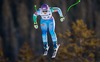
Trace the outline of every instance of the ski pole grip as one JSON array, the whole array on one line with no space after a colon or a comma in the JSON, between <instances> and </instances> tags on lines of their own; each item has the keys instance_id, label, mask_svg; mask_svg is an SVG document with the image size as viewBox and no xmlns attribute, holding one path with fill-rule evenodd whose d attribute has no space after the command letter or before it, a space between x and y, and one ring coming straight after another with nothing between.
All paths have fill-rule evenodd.
<instances>
[{"instance_id":1,"label":"ski pole grip","mask_svg":"<svg viewBox=\"0 0 100 62\"><path fill-rule=\"evenodd\" d=\"M34 5L34 8L36 12L37 10L36 5Z\"/></svg>"}]
</instances>

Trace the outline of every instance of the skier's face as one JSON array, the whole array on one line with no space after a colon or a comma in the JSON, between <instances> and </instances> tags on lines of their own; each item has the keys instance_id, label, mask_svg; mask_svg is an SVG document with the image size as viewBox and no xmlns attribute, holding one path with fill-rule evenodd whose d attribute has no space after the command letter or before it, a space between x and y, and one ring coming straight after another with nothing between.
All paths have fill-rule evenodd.
<instances>
[{"instance_id":1,"label":"skier's face","mask_svg":"<svg viewBox=\"0 0 100 62\"><path fill-rule=\"evenodd\" d=\"M44 14L48 13L47 12L47 10L43 11Z\"/></svg>"}]
</instances>

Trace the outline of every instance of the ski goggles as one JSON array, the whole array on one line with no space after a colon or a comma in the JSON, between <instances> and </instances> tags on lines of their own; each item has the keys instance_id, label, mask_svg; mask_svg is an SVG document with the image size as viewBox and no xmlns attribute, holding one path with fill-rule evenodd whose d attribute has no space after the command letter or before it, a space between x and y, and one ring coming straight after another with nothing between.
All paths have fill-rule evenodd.
<instances>
[{"instance_id":1,"label":"ski goggles","mask_svg":"<svg viewBox=\"0 0 100 62\"><path fill-rule=\"evenodd\" d=\"M42 12L47 12L47 10L43 10Z\"/></svg>"}]
</instances>

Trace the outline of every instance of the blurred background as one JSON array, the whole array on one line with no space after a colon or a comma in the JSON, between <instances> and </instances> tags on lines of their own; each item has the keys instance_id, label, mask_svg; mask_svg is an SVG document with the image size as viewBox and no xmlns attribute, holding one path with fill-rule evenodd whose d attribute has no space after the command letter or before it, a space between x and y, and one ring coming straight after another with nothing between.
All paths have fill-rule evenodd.
<instances>
[{"instance_id":1,"label":"blurred background","mask_svg":"<svg viewBox=\"0 0 100 62\"><path fill-rule=\"evenodd\" d=\"M71 8L69 12L67 12L68 7L77 1L78 0L0 0L0 62L100 62L100 0L81 0L81 2L75 6ZM60 47L56 58L55 59L51 59L52 52L52 48L50 48L50 50L48 56L44 57L42 56L43 52L43 48L41 35L41 31L40 27L36 30L34 29L33 24L32 16L35 11L34 6L35 5L37 6L37 10L43 3L45 3L49 5L51 7L57 7L61 8L62 11L66 18L64 22L60 23L60 18L58 13L53 13L53 15L56 21L56 31L58 39L58 43L62 44L61 45L61 47ZM49 33L48 32L49 45L52 47L52 43L51 38ZM38 25L40 21L40 15L38 18Z\"/></svg>"}]
</instances>

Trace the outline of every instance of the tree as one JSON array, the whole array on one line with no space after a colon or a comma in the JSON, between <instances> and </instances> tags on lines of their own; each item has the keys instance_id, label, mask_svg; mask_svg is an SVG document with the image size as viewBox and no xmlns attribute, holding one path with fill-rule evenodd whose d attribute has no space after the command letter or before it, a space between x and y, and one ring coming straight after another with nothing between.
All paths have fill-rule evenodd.
<instances>
[{"instance_id":1,"label":"tree","mask_svg":"<svg viewBox=\"0 0 100 62\"><path fill-rule=\"evenodd\" d=\"M20 49L19 53L19 57L18 62L22 62L20 61L25 62L30 62L34 61L34 55L31 48L29 46L27 42L26 41Z\"/></svg>"},{"instance_id":2,"label":"tree","mask_svg":"<svg viewBox=\"0 0 100 62\"><path fill-rule=\"evenodd\" d=\"M8 61L4 56L3 50L2 47L2 40L0 36L0 62L4 62Z\"/></svg>"}]
</instances>

